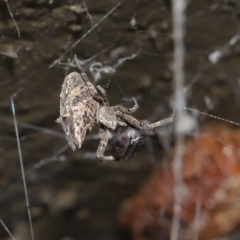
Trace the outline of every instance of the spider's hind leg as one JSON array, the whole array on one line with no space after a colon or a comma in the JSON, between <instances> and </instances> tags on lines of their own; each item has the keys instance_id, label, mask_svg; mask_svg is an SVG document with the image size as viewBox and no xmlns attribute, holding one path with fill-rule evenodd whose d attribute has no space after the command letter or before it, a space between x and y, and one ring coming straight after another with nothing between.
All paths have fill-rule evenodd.
<instances>
[{"instance_id":1,"label":"spider's hind leg","mask_svg":"<svg viewBox=\"0 0 240 240\"><path fill-rule=\"evenodd\" d=\"M101 92L104 97L107 97L107 94L105 89L99 85L97 85L96 88Z\"/></svg>"},{"instance_id":2,"label":"spider's hind leg","mask_svg":"<svg viewBox=\"0 0 240 240\"><path fill-rule=\"evenodd\" d=\"M78 61L76 54L75 57L74 55L75 61L78 67L82 78L84 82L88 88L88 89L90 92L94 100L95 100L100 103L104 102L104 99L99 95L98 94L96 88L94 86L89 80L86 73L83 70L79 63L79 59Z\"/></svg>"},{"instance_id":3,"label":"spider's hind leg","mask_svg":"<svg viewBox=\"0 0 240 240\"><path fill-rule=\"evenodd\" d=\"M107 96L106 90L99 85L98 84L96 88L100 91L103 96L103 100L106 105L109 106L110 106L108 101Z\"/></svg>"},{"instance_id":4,"label":"spider's hind leg","mask_svg":"<svg viewBox=\"0 0 240 240\"><path fill-rule=\"evenodd\" d=\"M94 86L89 80L86 73L84 72L82 72L84 71L80 69L81 74L81 78L82 77L90 92L94 100L95 100L100 103L104 102L104 98L100 96L97 92L96 88Z\"/></svg>"}]
</instances>

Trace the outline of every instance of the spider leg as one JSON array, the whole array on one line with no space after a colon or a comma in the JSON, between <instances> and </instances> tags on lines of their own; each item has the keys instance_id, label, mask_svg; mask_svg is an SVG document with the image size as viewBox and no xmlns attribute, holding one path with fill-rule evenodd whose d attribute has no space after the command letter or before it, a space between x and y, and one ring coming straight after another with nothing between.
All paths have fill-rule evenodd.
<instances>
[{"instance_id":1,"label":"spider leg","mask_svg":"<svg viewBox=\"0 0 240 240\"><path fill-rule=\"evenodd\" d=\"M103 128L100 128L100 135L101 137L99 145L97 151L97 158L102 161L115 161L116 159L112 156L104 156L104 153L106 149L108 141L108 130Z\"/></svg>"},{"instance_id":2,"label":"spider leg","mask_svg":"<svg viewBox=\"0 0 240 240\"><path fill-rule=\"evenodd\" d=\"M104 97L108 97L107 96L106 90L101 87L102 86L98 85L95 87L101 92Z\"/></svg>"},{"instance_id":3,"label":"spider leg","mask_svg":"<svg viewBox=\"0 0 240 240\"><path fill-rule=\"evenodd\" d=\"M121 120L120 119L119 117L117 120L117 123L121 126L127 126L127 123Z\"/></svg>"},{"instance_id":4,"label":"spider leg","mask_svg":"<svg viewBox=\"0 0 240 240\"><path fill-rule=\"evenodd\" d=\"M91 82L89 80L86 74L87 73L84 73L82 69L80 69L80 73L82 77L90 92L94 100L95 100L100 103L104 102L104 100L97 92L95 88Z\"/></svg>"},{"instance_id":5,"label":"spider leg","mask_svg":"<svg viewBox=\"0 0 240 240\"><path fill-rule=\"evenodd\" d=\"M100 103L104 102L104 99L99 95L98 94L96 89L93 85L89 80L86 74L83 70L79 63L79 59L78 61L76 54L75 57L74 55L75 61L79 69L81 76L83 80L87 86L94 100L95 100Z\"/></svg>"},{"instance_id":6,"label":"spider leg","mask_svg":"<svg viewBox=\"0 0 240 240\"><path fill-rule=\"evenodd\" d=\"M151 129L161 126L171 123L172 123L173 119L171 118L167 118L153 123L144 123L143 128L144 129Z\"/></svg>"},{"instance_id":7,"label":"spider leg","mask_svg":"<svg viewBox=\"0 0 240 240\"><path fill-rule=\"evenodd\" d=\"M133 107L128 109L129 108L126 108L120 105L117 105L112 107L116 112L119 111L123 113L130 114L134 113L139 107L138 103L137 102L133 96L134 105Z\"/></svg>"},{"instance_id":8,"label":"spider leg","mask_svg":"<svg viewBox=\"0 0 240 240\"><path fill-rule=\"evenodd\" d=\"M119 111L117 111L116 114L120 117L127 121L131 125L139 129L152 129L160 126L165 125L172 122L172 118L168 118L161 120L157 122L151 123L144 123L140 121L132 116L121 112Z\"/></svg>"},{"instance_id":9,"label":"spider leg","mask_svg":"<svg viewBox=\"0 0 240 240\"><path fill-rule=\"evenodd\" d=\"M105 89L104 89L99 85L98 84L96 88L102 93L103 97L103 99L106 105L109 106L110 106L107 98L107 94Z\"/></svg>"}]
</instances>

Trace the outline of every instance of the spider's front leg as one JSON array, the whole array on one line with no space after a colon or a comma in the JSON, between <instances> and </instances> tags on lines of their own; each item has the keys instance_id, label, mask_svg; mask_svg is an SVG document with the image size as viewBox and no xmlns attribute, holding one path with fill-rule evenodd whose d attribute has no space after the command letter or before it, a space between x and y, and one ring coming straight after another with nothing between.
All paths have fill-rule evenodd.
<instances>
[{"instance_id":1,"label":"spider's front leg","mask_svg":"<svg viewBox=\"0 0 240 240\"><path fill-rule=\"evenodd\" d=\"M100 129L99 133L101 137L99 145L97 151L97 157L99 160L106 161L115 161L116 159L112 156L104 156L105 151L108 143L108 130L104 128L100 128Z\"/></svg>"},{"instance_id":2,"label":"spider's front leg","mask_svg":"<svg viewBox=\"0 0 240 240\"><path fill-rule=\"evenodd\" d=\"M143 129L151 129L161 126L171 123L172 123L173 119L171 118L167 118L162 120L161 120L154 123L143 123Z\"/></svg>"},{"instance_id":3,"label":"spider's front leg","mask_svg":"<svg viewBox=\"0 0 240 240\"><path fill-rule=\"evenodd\" d=\"M153 123L144 123L135 118L130 115L123 113L119 111L117 113L118 117L119 116L125 120L133 126L139 129L143 129L148 130L146 129L151 129L164 125L168 124L172 122L172 118L167 118L157 122Z\"/></svg>"},{"instance_id":4,"label":"spider's front leg","mask_svg":"<svg viewBox=\"0 0 240 240\"><path fill-rule=\"evenodd\" d=\"M134 113L139 107L138 103L137 102L133 96L134 105L131 109L130 107L129 109L124 107L120 105L112 106L112 110L113 108L115 112L118 112L119 111L123 113L130 114Z\"/></svg>"}]
</instances>

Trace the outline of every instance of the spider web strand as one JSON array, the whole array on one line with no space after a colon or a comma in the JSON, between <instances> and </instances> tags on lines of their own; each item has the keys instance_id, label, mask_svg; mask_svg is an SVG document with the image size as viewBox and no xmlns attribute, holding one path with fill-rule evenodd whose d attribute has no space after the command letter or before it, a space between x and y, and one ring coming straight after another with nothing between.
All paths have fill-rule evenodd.
<instances>
[{"instance_id":1,"label":"spider web strand","mask_svg":"<svg viewBox=\"0 0 240 240\"><path fill-rule=\"evenodd\" d=\"M26 203L27 210L28 214L29 222L30 225L31 239L34 240L34 235L32 221L31 213L30 209L27 187L25 176L23 161L21 147L19 137L17 122L15 110L15 106L14 104L13 97L11 97L11 106L14 122L15 131L17 143L19 156L20 163L22 176L24 188Z\"/></svg>"}]
</instances>

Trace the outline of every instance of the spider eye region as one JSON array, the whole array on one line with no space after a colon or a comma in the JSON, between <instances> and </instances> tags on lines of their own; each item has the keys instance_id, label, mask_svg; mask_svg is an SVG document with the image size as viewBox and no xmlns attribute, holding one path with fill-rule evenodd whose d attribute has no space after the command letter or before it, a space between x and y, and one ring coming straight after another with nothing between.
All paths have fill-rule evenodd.
<instances>
[{"instance_id":1,"label":"spider eye region","mask_svg":"<svg viewBox=\"0 0 240 240\"><path fill-rule=\"evenodd\" d=\"M102 106L99 111L99 121L103 124L108 128L114 130L116 129L117 122L116 115L115 111L110 107L106 106Z\"/></svg>"}]
</instances>

